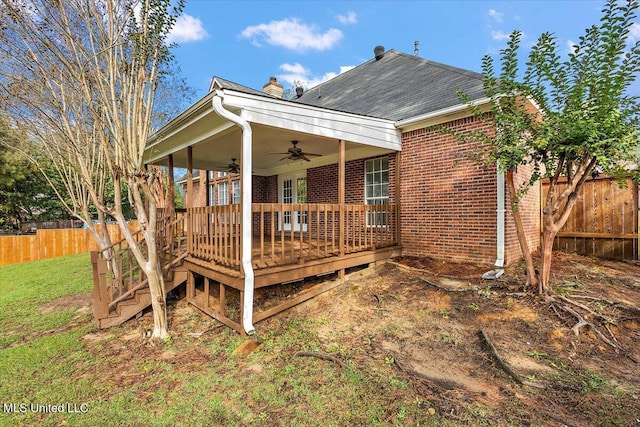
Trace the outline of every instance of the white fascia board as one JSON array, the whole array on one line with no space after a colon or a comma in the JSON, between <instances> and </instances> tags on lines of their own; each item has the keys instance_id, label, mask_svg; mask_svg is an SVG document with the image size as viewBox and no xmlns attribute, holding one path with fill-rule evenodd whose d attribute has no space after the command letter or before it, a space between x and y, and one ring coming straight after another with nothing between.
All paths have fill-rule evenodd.
<instances>
[{"instance_id":1,"label":"white fascia board","mask_svg":"<svg viewBox=\"0 0 640 427\"><path fill-rule=\"evenodd\" d=\"M224 107L240 108L244 119L253 123L327 137L397 151L401 151L401 135L393 121L324 109L316 107L286 101L269 99L239 92L224 90Z\"/></svg>"},{"instance_id":2,"label":"white fascia board","mask_svg":"<svg viewBox=\"0 0 640 427\"><path fill-rule=\"evenodd\" d=\"M445 116L467 111L471 114L468 104L460 104L449 107L432 112L409 118L395 122L395 126L400 129L405 128L422 122L433 121L435 122L430 124L438 124L437 118L442 117L441 123L450 119ZM489 103L491 99L487 97L485 97L472 101L473 106L480 106Z\"/></svg>"}]
</instances>

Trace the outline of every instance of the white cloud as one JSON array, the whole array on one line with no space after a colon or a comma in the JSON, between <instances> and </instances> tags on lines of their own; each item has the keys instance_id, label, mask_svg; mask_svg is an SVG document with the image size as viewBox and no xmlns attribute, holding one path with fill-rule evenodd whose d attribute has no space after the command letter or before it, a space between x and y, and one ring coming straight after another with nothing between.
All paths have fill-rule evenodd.
<instances>
[{"instance_id":1,"label":"white cloud","mask_svg":"<svg viewBox=\"0 0 640 427\"><path fill-rule=\"evenodd\" d=\"M291 64L286 63L279 66L281 67L279 68L288 73L290 73L304 75L309 73L309 70L305 68L300 64L299 63Z\"/></svg>"},{"instance_id":2,"label":"white cloud","mask_svg":"<svg viewBox=\"0 0 640 427\"><path fill-rule=\"evenodd\" d=\"M207 37L208 33L205 29L201 20L192 16L187 14L183 14L177 18L176 22L169 34L167 38L167 43L187 43L201 40Z\"/></svg>"},{"instance_id":3,"label":"white cloud","mask_svg":"<svg viewBox=\"0 0 640 427\"><path fill-rule=\"evenodd\" d=\"M286 73L277 76L278 80L281 81L286 82L293 86L295 84L302 84L307 89L311 88L349 70L354 68L356 66L341 66L339 73L333 72L327 72L320 76L313 75L313 72L299 63L291 64L285 63L280 65L280 69Z\"/></svg>"},{"instance_id":4,"label":"white cloud","mask_svg":"<svg viewBox=\"0 0 640 427\"><path fill-rule=\"evenodd\" d=\"M566 45L567 43L568 52L573 54L574 53L575 53L577 45L576 44L576 43L571 40L567 40Z\"/></svg>"},{"instance_id":5,"label":"white cloud","mask_svg":"<svg viewBox=\"0 0 640 427\"><path fill-rule=\"evenodd\" d=\"M340 30L332 28L323 33L314 25L309 25L299 22L296 18L272 21L268 24L262 24L248 27L242 31L241 37L251 39L255 45L260 46L261 39L267 43L276 46L281 46L291 50L297 51L316 50L322 51L332 48L343 36Z\"/></svg>"},{"instance_id":6,"label":"white cloud","mask_svg":"<svg viewBox=\"0 0 640 427\"><path fill-rule=\"evenodd\" d=\"M357 17L355 13L350 11L345 15L338 15L337 17L338 21L342 24L353 24L357 23Z\"/></svg>"},{"instance_id":7,"label":"white cloud","mask_svg":"<svg viewBox=\"0 0 640 427\"><path fill-rule=\"evenodd\" d=\"M630 29L629 42L634 43L639 40L640 40L640 23L633 23Z\"/></svg>"},{"instance_id":8,"label":"white cloud","mask_svg":"<svg viewBox=\"0 0 640 427\"><path fill-rule=\"evenodd\" d=\"M495 10L496 9L489 9L488 14L491 17L497 22L499 23L503 22L504 14Z\"/></svg>"},{"instance_id":9,"label":"white cloud","mask_svg":"<svg viewBox=\"0 0 640 427\"><path fill-rule=\"evenodd\" d=\"M501 31L497 30L492 30L491 33L493 40L500 41L509 39L510 35Z\"/></svg>"}]
</instances>

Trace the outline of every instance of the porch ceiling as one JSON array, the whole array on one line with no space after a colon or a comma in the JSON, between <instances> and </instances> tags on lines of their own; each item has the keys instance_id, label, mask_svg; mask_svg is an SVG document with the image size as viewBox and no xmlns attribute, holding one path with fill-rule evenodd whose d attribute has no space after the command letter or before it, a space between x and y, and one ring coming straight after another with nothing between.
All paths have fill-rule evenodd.
<instances>
[{"instance_id":1,"label":"porch ceiling","mask_svg":"<svg viewBox=\"0 0 640 427\"><path fill-rule=\"evenodd\" d=\"M351 120L343 113L327 112L289 102L244 94L237 96L225 94L225 108L242 115L251 125L253 137L252 153L254 174L269 176L338 162L338 139L345 139L346 160L373 156L400 149L399 133L391 123L380 123L379 119L357 117ZM210 93L180 116L157 132L151 137L146 153L147 163L168 165L168 154L173 154L175 167L186 168L188 146L193 148L193 168L224 171L233 157L240 163L241 129L215 114L211 106L212 93ZM322 155L318 157L311 157L311 162L282 160L293 139L299 141L298 147L305 152Z\"/></svg>"}]
</instances>

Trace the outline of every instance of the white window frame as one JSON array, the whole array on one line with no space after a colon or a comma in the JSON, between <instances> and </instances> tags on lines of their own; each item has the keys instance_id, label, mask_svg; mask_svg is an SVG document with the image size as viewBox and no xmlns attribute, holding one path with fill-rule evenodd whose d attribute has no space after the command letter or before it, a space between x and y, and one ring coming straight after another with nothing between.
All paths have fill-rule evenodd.
<instances>
[{"instance_id":1,"label":"white window frame","mask_svg":"<svg viewBox=\"0 0 640 427\"><path fill-rule=\"evenodd\" d=\"M225 205L229 204L229 185L228 181L225 181L217 183L217 196L216 205Z\"/></svg>"},{"instance_id":2,"label":"white window frame","mask_svg":"<svg viewBox=\"0 0 640 427\"><path fill-rule=\"evenodd\" d=\"M232 204L240 204L241 198L240 181L241 180L237 179L236 180L232 180L231 185L232 183L232 197L231 195L232 201L231 199Z\"/></svg>"},{"instance_id":3,"label":"white window frame","mask_svg":"<svg viewBox=\"0 0 640 427\"><path fill-rule=\"evenodd\" d=\"M364 193L366 205L385 205L389 203L389 167L388 156L364 160ZM371 224L372 216L373 212L369 212L366 217L366 223L367 227L384 227L388 226L388 219L383 212L378 213L379 217L374 225ZM378 196L374 195L376 187L378 188Z\"/></svg>"},{"instance_id":4,"label":"white window frame","mask_svg":"<svg viewBox=\"0 0 640 427\"><path fill-rule=\"evenodd\" d=\"M215 206L216 204L216 185L212 183L210 183L208 187L209 197L209 202L210 206Z\"/></svg>"}]
</instances>

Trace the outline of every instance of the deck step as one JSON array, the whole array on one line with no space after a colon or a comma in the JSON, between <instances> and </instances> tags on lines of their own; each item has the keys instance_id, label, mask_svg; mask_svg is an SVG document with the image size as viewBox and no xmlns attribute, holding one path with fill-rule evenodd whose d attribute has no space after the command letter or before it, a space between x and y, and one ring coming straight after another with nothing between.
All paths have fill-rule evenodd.
<instances>
[{"instance_id":1,"label":"deck step","mask_svg":"<svg viewBox=\"0 0 640 427\"><path fill-rule=\"evenodd\" d=\"M148 287L136 291L134 297L123 301L117 304L116 309L109 317L103 318L98 320L99 328L103 329L119 325L132 318L143 310L151 305L151 295ZM173 280L169 280L165 281L165 288L167 293L171 291L181 284L186 282L187 278L187 270L179 267L174 270Z\"/></svg>"}]
</instances>

